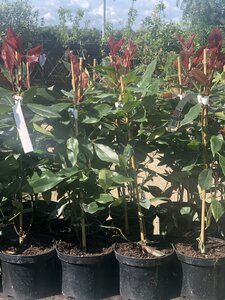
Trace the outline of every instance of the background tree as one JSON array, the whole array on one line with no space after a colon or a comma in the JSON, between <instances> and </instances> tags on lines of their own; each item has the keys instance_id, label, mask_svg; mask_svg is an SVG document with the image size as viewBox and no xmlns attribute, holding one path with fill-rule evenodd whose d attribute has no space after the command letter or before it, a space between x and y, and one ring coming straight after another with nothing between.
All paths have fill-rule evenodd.
<instances>
[{"instance_id":1,"label":"background tree","mask_svg":"<svg viewBox=\"0 0 225 300\"><path fill-rule=\"evenodd\" d=\"M1 31L4 32L10 27L18 33L22 35L26 41L27 40L31 39L33 35L37 32L38 28L43 25L43 20L39 16L39 10L34 10L28 0L0 0L0 13Z\"/></svg>"},{"instance_id":2,"label":"background tree","mask_svg":"<svg viewBox=\"0 0 225 300\"><path fill-rule=\"evenodd\" d=\"M217 26L221 28L225 33L225 1L223 0L177 0L177 4L183 11L183 19L186 23L187 31L198 34L197 35L199 43L203 44L206 43L207 36L213 27Z\"/></svg>"}]
</instances>

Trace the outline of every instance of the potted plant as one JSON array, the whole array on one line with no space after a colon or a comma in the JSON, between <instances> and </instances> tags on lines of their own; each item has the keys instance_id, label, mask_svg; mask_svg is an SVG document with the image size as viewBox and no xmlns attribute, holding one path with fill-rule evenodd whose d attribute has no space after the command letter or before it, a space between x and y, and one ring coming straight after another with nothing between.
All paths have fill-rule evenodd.
<instances>
[{"instance_id":1,"label":"potted plant","mask_svg":"<svg viewBox=\"0 0 225 300\"><path fill-rule=\"evenodd\" d=\"M157 249L157 245L149 244L148 239L152 239L152 231L147 240L146 232L145 219L151 220L150 215L144 214L144 210L148 211L151 206L151 200L145 198L144 191L149 191L145 184L152 178L153 174L146 166L146 162L152 161L150 154L155 150L153 143L147 144L147 136L153 132L156 126L154 116L152 120L149 116L151 111L159 111L156 103L160 85L161 83L159 79L153 77L154 70L156 66L156 61L153 61L146 69L144 74L140 67L133 68L133 61L137 47L130 39L127 46L122 46L124 42L122 39L116 42L110 37L109 42L111 68L99 70L105 73L103 84L108 85L108 89L114 90L114 104L116 108L115 123L114 144L120 159L120 164L116 166L115 170L132 179L132 181L125 184L125 186L118 189L118 193L123 201L124 208L124 220L125 226L121 227L126 238L126 243L118 243L115 249L115 253L120 266L120 295L129 299L163 299L165 290L168 283L168 264L172 257L173 253L172 249ZM136 217L136 228L132 227L132 220L135 213ZM139 178L139 172L145 172L143 183ZM131 234L134 230L140 233L138 237ZM142 290L139 289L140 282L142 282Z\"/></svg>"},{"instance_id":2,"label":"potted plant","mask_svg":"<svg viewBox=\"0 0 225 300\"><path fill-rule=\"evenodd\" d=\"M215 72L222 67L225 61L225 57L222 51L222 46L223 40L221 32L218 28L214 28L209 35L208 44L195 51L193 45L193 36L187 43L181 36L179 39L183 49L178 59L178 73L180 93L186 93L182 100L183 101L189 97L195 103L184 116L177 123L177 130L188 136L186 147L192 150L193 155L188 164L180 170L183 174L192 175L197 179L195 185L199 187L199 199L196 204L201 206L200 233L195 234L185 239L181 242L176 243L176 252L182 266L182 283L181 296L187 297L193 299L224 299L224 290L223 286L225 262L224 251L224 241L210 238L206 233L209 232L212 222L213 217L217 223L224 213L224 206L221 200L220 190L224 183L224 141L222 133L223 127L223 96L220 94L224 87L221 75ZM194 89L195 93L190 94Z\"/></svg>"},{"instance_id":3,"label":"potted plant","mask_svg":"<svg viewBox=\"0 0 225 300\"><path fill-rule=\"evenodd\" d=\"M33 128L39 128L36 123L38 119L41 122L40 115L35 113L42 110L42 106L31 102L29 98L30 94L30 90L25 90L25 80L29 86L29 71L32 63L37 62L42 47L39 46L28 51L26 55L22 55L22 37L9 29L6 36L3 39L2 51L1 55L5 65L1 69L3 81L5 88L1 88L0 105L1 115L3 121L1 124L1 157L0 161L1 171L1 191L0 195L1 203L1 212L4 224L11 225L3 227L3 234L4 240L1 244L1 251L0 256L2 264L2 271L3 293L18 299L36 299L53 293L52 278L56 278L56 256L51 242L45 238L32 235L32 226L34 219L34 215L35 199L38 199L38 194L49 190L64 178L59 176L54 176L51 160L47 150L42 152L36 148L34 153L31 140L36 144L44 146L43 135ZM14 233L6 234L10 231L4 232L8 227L14 227ZM22 97L26 101L30 101L29 106L24 104L22 109ZM46 107L45 116L50 111ZM25 207L28 199L30 205ZM27 125L29 128L30 136L27 130ZM25 69L28 73L23 73ZM26 61L26 68L24 66ZM18 132L20 139L18 139Z\"/></svg>"},{"instance_id":4,"label":"potted plant","mask_svg":"<svg viewBox=\"0 0 225 300\"><path fill-rule=\"evenodd\" d=\"M72 92L62 91L64 95L64 102L69 104L68 111L65 111L60 120L51 121L52 142L56 173L65 175L64 179L58 184L57 191L58 204L50 217L54 221L50 226L53 233L57 225L57 220L61 217L60 222L64 227L60 234L60 239L57 243L57 253L62 265L62 293L69 297L75 297L79 299L99 299L109 295L118 293L118 282L117 265L111 243L100 225L108 218L108 205L118 201L111 191L130 179L112 169L112 164L119 164L119 158L112 146L114 135L112 128L115 108L113 104L106 104L99 96L97 90L93 89L93 84L88 90L86 84L87 74L82 65L82 61L69 51L69 67L72 79ZM62 231L66 232L66 239L64 240ZM104 124L104 130L98 129Z\"/></svg>"}]
</instances>

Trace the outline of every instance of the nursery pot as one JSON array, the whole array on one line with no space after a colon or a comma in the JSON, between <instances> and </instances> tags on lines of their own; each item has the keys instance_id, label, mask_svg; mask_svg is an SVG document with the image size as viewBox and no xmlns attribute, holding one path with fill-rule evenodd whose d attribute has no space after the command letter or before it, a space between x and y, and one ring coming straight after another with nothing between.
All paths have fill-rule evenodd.
<instances>
[{"instance_id":1,"label":"nursery pot","mask_svg":"<svg viewBox=\"0 0 225 300\"><path fill-rule=\"evenodd\" d=\"M115 252L116 257L119 262L120 272L120 295L125 298L131 300L164 300L167 298L170 280L170 263L174 255L173 251L171 254L162 257L152 258L135 258L122 255L117 252Z\"/></svg>"},{"instance_id":2,"label":"nursery pot","mask_svg":"<svg viewBox=\"0 0 225 300\"><path fill-rule=\"evenodd\" d=\"M13 297L19 300L27 300L43 298L53 294L55 291L55 284L58 284L56 276L58 275L57 264L57 258L55 250L52 250L43 254L31 256L19 255L15 255L0 253L0 257L2 265L2 281L3 293L4 295Z\"/></svg>"},{"instance_id":3,"label":"nursery pot","mask_svg":"<svg viewBox=\"0 0 225 300\"><path fill-rule=\"evenodd\" d=\"M215 259L207 258L201 258L188 256L176 251L177 257L181 264L182 268L182 277L181 296L186 297L192 300L220 300L225 299L225 257Z\"/></svg>"},{"instance_id":4,"label":"nursery pot","mask_svg":"<svg viewBox=\"0 0 225 300\"><path fill-rule=\"evenodd\" d=\"M113 251L109 253L105 254L85 256L75 256L67 255L61 252L57 251L58 256L61 261L62 269L62 291L63 295L77 299L82 300L98 300L102 298L111 296L119 294L119 278L118 265Z\"/></svg>"}]
</instances>

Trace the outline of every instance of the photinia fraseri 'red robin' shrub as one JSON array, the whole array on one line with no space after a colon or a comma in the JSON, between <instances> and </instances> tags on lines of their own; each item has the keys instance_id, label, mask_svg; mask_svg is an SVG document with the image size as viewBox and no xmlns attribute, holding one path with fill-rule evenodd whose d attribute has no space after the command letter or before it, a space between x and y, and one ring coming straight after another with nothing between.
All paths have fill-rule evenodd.
<instances>
[{"instance_id":1,"label":"photinia fraseri 'red robin' shrub","mask_svg":"<svg viewBox=\"0 0 225 300\"><path fill-rule=\"evenodd\" d=\"M11 85L11 89L16 93L20 94L25 87L30 87L30 74L34 68L34 64L38 62L43 49L42 44L30 49L24 55L23 44L23 40L22 36L17 34L10 28L6 31L6 35L2 39L1 55L4 65L1 71L7 79ZM24 63L27 66L24 68ZM24 73L24 69L26 69L25 74Z\"/></svg>"}]
</instances>

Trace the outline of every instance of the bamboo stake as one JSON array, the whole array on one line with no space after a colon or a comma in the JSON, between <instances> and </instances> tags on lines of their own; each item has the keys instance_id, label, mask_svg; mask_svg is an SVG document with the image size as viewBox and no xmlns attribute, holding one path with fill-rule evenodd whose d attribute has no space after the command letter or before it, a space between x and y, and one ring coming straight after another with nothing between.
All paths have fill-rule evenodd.
<instances>
[{"instance_id":1,"label":"bamboo stake","mask_svg":"<svg viewBox=\"0 0 225 300\"><path fill-rule=\"evenodd\" d=\"M225 84L225 64L223 67L223 72L224 82Z\"/></svg>"},{"instance_id":2,"label":"bamboo stake","mask_svg":"<svg viewBox=\"0 0 225 300\"><path fill-rule=\"evenodd\" d=\"M26 62L26 71L27 83L27 87L29 90L30 86L30 75L29 64L30 63Z\"/></svg>"},{"instance_id":3,"label":"bamboo stake","mask_svg":"<svg viewBox=\"0 0 225 300\"><path fill-rule=\"evenodd\" d=\"M207 135L208 119L208 105L203 105L202 108L202 118L201 122L202 128L202 134L203 154L203 161L205 169L209 168L208 167L207 156L207 145L208 139ZM202 197L201 217L201 223L200 242L200 249L202 254L206 253L205 252L205 230L206 224L205 224L206 204L206 191L202 189L201 193ZM207 75L207 51L208 50L204 49L203 54L203 62L204 74ZM207 93L206 89L205 89L204 93Z\"/></svg>"},{"instance_id":4,"label":"bamboo stake","mask_svg":"<svg viewBox=\"0 0 225 300\"><path fill-rule=\"evenodd\" d=\"M178 80L180 88L179 91L181 96L182 92L182 87L181 89L182 83L182 73L181 62L181 58L179 54L177 61L178 65Z\"/></svg>"},{"instance_id":5,"label":"bamboo stake","mask_svg":"<svg viewBox=\"0 0 225 300\"><path fill-rule=\"evenodd\" d=\"M96 72L95 68L97 64L97 61L94 57L93 64L93 81L97 80L96 79Z\"/></svg>"},{"instance_id":6,"label":"bamboo stake","mask_svg":"<svg viewBox=\"0 0 225 300\"><path fill-rule=\"evenodd\" d=\"M138 217L140 232L140 237L142 245L145 245L146 243L145 234L145 230L144 225L143 216L140 203L140 196L138 187L137 174L137 169L134 155L132 155L131 160L131 166L133 170L134 174L134 179L133 186L135 198L137 205L138 213ZM121 87L121 95L123 95L125 89L124 80L124 76L122 76L120 77ZM132 133L129 127L128 133L128 138L130 141L132 137ZM129 120L127 116L126 119L126 124L129 126Z\"/></svg>"},{"instance_id":7,"label":"bamboo stake","mask_svg":"<svg viewBox=\"0 0 225 300\"><path fill-rule=\"evenodd\" d=\"M83 63L83 59L84 58L80 57L79 64L80 74L79 79L78 92L78 96L77 94L78 98L78 105L81 97L82 89L82 73Z\"/></svg>"},{"instance_id":8,"label":"bamboo stake","mask_svg":"<svg viewBox=\"0 0 225 300\"><path fill-rule=\"evenodd\" d=\"M73 94L74 98L73 99L74 108L77 112L77 106L79 102L80 92L81 94L80 87L80 79L78 83L79 84L77 92L78 94L78 99L77 101L76 92L76 79L74 71L74 68L72 60L71 61L71 68L72 82ZM84 212L81 206L81 224L82 242L82 247L83 251L86 251L87 247L86 238L86 234L85 223ZM77 137L79 132L78 127L78 111L75 120L75 136ZM83 194L80 190L79 197L80 202L83 202ZM82 62L83 64L82 58L80 58L80 70L82 67Z\"/></svg>"}]
</instances>

